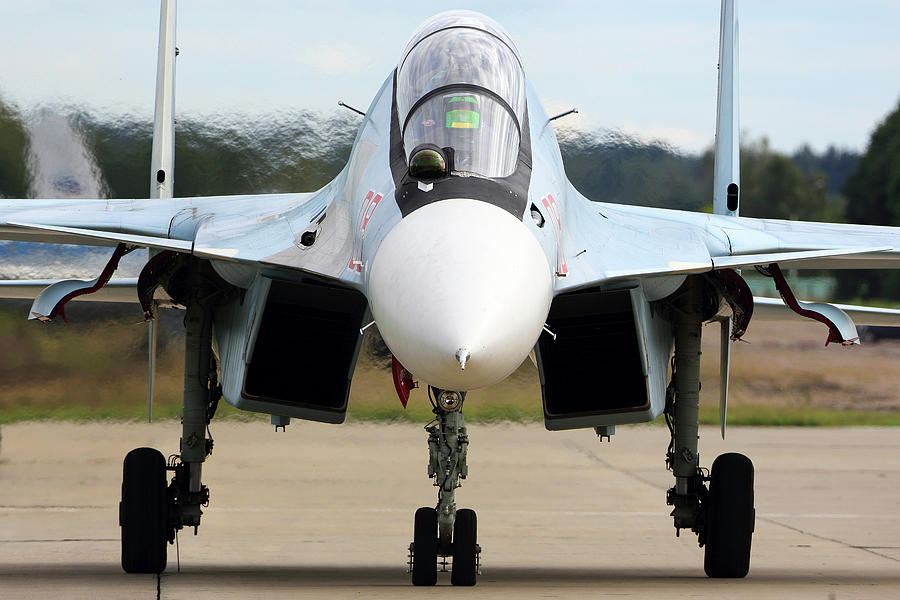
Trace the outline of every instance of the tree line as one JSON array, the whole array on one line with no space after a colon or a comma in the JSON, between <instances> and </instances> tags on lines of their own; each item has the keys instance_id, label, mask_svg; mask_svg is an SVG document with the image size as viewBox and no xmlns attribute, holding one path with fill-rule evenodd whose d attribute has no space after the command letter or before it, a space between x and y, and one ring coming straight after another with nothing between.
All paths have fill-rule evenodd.
<instances>
[{"instance_id":1,"label":"tree line","mask_svg":"<svg viewBox=\"0 0 900 600\"><path fill-rule=\"evenodd\" d=\"M179 118L176 130L176 196L308 191L322 186L338 173L348 158L360 119L348 113L321 114L299 111L258 116L230 115L207 118ZM900 225L900 103L875 131L864 154L832 147L819 154L806 146L789 155L772 150L765 138L751 141L741 148L741 210L743 216L892 225ZM700 154L686 154L662 142L644 142L615 131L575 131L562 129L558 135L568 177L586 197L601 201L711 212L713 160L712 148ZM112 199L147 197L152 127L149 121L127 116L101 117L84 110L68 109L64 112L97 164L104 188ZM0 101L0 197L27 197L29 193L28 128L22 115L13 107ZM879 297L900 298L900 272L842 273L838 292L842 298Z\"/></svg>"}]
</instances>

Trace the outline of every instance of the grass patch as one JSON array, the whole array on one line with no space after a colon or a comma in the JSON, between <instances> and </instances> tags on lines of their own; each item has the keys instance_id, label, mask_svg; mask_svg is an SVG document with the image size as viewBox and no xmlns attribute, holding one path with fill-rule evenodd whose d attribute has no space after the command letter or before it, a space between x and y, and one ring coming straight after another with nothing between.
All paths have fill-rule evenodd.
<instances>
[{"instance_id":1,"label":"grass patch","mask_svg":"<svg viewBox=\"0 0 900 600\"><path fill-rule=\"evenodd\" d=\"M73 302L69 324L56 323L44 325L24 320L29 304L18 303L12 309L0 302L0 344L9 350L0 365L0 377L5 383L0 399L0 424L44 420L82 421L109 420L140 422L146 420L146 330L133 306L120 308ZM849 349L823 347L824 333L813 324L754 323L752 343L735 345L728 424L735 426L900 426L900 393L892 382L900 375L896 365L900 357L900 345L882 344ZM406 422L424 425L433 418L425 389L414 390L407 409L401 407L392 385L388 359L366 349L354 374L347 418L351 422ZM527 360L509 379L495 386L467 394L466 417L472 423L513 422L543 424L540 389L536 369ZM174 311L161 311L154 420L180 418L183 369L181 314ZM710 384L701 389L701 424L718 425L718 343L715 337L706 335L702 379ZM268 420L269 416L241 411L222 401L215 419ZM299 394L304 382L297 381Z\"/></svg>"},{"instance_id":2,"label":"grass patch","mask_svg":"<svg viewBox=\"0 0 900 600\"><path fill-rule=\"evenodd\" d=\"M900 426L900 413L871 411L837 410L832 409L784 407L757 405L735 405L728 408L728 426L790 426L823 427L873 426L884 427L889 426L893 427ZM718 406L715 407L701 407L700 422L704 425L719 425Z\"/></svg>"},{"instance_id":3,"label":"grass patch","mask_svg":"<svg viewBox=\"0 0 900 600\"><path fill-rule=\"evenodd\" d=\"M728 426L770 426L835 427L863 426L900 427L900 413L776 407L760 405L737 405L729 407ZM105 420L138 422L147 420L146 405L116 406L17 406L0 408L0 424L28 421L57 420L75 422ZM347 422L406 422L424 425L434 417L427 402L411 403L406 410L396 400L391 404L365 404L348 409ZM474 403L466 408L466 420L471 423L543 423L542 413L534 411L530 403ZM268 420L268 416L239 410L222 401L214 420L238 420L245 421ZM154 406L154 420L179 419L181 411L180 404L164 403ZM719 425L718 406L702 406L700 413L701 425ZM661 416L654 423L662 426L665 422Z\"/></svg>"},{"instance_id":4,"label":"grass patch","mask_svg":"<svg viewBox=\"0 0 900 600\"><path fill-rule=\"evenodd\" d=\"M430 406L417 404L404 410L398 401L397 406L373 406L351 407L348 411L348 421L388 422L411 422L425 424L433 418ZM532 423L542 421L542 415L537 414L525 407L513 404L474 405L465 408L465 414L467 422L488 423L508 422L521 423Z\"/></svg>"},{"instance_id":5,"label":"grass patch","mask_svg":"<svg viewBox=\"0 0 900 600\"><path fill-rule=\"evenodd\" d=\"M0 408L0 424L30 421L43 421L47 420L80 422L103 421L108 420L130 422L143 422L147 420L147 407L145 403L141 405L114 405L92 406L77 405L35 406L13 406ZM219 406L214 420L239 420L243 421L268 420L268 415L262 415L237 409L223 401ZM181 405L170 403L155 403L153 409L153 421L181 419Z\"/></svg>"}]
</instances>

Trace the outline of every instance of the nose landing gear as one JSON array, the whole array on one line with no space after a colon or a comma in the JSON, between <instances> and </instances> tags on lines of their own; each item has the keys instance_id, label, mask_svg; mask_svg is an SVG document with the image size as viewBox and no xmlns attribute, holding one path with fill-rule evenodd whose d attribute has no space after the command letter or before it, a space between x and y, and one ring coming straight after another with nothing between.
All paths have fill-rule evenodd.
<instances>
[{"instance_id":1,"label":"nose landing gear","mask_svg":"<svg viewBox=\"0 0 900 600\"><path fill-rule=\"evenodd\" d=\"M434 485L439 488L436 508L422 507L415 512L414 539L409 548L409 568L414 586L436 585L439 559L442 573L447 571L447 557L452 558L451 584L463 586L473 586L480 571L480 547L477 543L477 517L472 509L457 509L455 501L455 488L462 486L459 480L467 477L467 450L469 441L462 411L465 393L429 387L429 397L432 403L435 420L427 426L429 455L428 475L435 480Z\"/></svg>"}]
</instances>

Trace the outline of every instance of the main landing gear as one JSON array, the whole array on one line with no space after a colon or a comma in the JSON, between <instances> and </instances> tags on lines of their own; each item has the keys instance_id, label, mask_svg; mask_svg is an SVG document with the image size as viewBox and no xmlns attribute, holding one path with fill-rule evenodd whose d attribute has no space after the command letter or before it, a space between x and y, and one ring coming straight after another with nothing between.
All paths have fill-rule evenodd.
<instances>
[{"instance_id":1,"label":"main landing gear","mask_svg":"<svg viewBox=\"0 0 900 600\"><path fill-rule=\"evenodd\" d=\"M436 584L439 556L441 571L447 571L447 558L452 557L451 584L462 586L473 586L480 571L480 547L477 542L477 515L472 509L457 509L455 501L455 489L461 486L459 480L467 477L466 459L468 440L462 409L466 393L438 389L429 387L429 397L432 402L435 420L425 428L428 433L429 460L428 473L438 488L438 502L436 508L422 507L415 512L414 539L409 548L409 568L414 586L432 586Z\"/></svg>"},{"instance_id":2,"label":"main landing gear","mask_svg":"<svg viewBox=\"0 0 900 600\"><path fill-rule=\"evenodd\" d=\"M723 454L716 459L708 476L699 466L698 441L700 342L702 319L702 285L699 279L688 278L673 306L673 320L675 335L675 355L665 414L671 433L671 440L667 454L667 465L675 475L675 486L667 492L667 504L674 506L672 513L676 530L689 529L697 533L700 546L705 546L704 568L707 576L717 578L742 578L749 572L750 551L755 519L753 486L754 472L750 458L734 453Z\"/></svg>"},{"instance_id":3,"label":"main landing gear","mask_svg":"<svg viewBox=\"0 0 900 600\"><path fill-rule=\"evenodd\" d=\"M208 426L216 410L222 392L218 382L216 361L211 348L212 324L211 300L216 292L204 275L203 264L193 260L188 267L189 289L195 291L186 303L185 330L185 373L180 454L171 456L168 463L157 449L137 448L126 455L123 466L122 494L119 510L121 533L122 568L129 573L159 573L165 570L167 561L167 543L174 543L176 532L186 526L193 526L196 534L204 507L208 504L209 490L201 481L202 464L212 452L213 440L208 434ZM175 473L167 485L167 471Z\"/></svg>"}]
</instances>

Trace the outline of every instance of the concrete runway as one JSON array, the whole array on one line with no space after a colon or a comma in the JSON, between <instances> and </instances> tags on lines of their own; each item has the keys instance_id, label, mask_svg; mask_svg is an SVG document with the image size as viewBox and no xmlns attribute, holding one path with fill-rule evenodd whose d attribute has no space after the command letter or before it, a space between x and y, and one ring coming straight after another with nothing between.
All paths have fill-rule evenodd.
<instances>
[{"instance_id":1,"label":"concrete runway","mask_svg":"<svg viewBox=\"0 0 900 600\"><path fill-rule=\"evenodd\" d=\"M133 447L148 445L172 452L177 446L180 425L170 421L150 425L30 423L4 426L0 470L0 598L179 598L432 597L453 592L471 597L559 598L620 596L658 598L900 598L900 429L776 429L732 428L725 443L714 428L702 430L702 462L707 466L720 451L742 451L755 461L757 520L750 575L744 580L708 580L702 572L703 555L691 533L676 539L664 498L672 476L663 468L668 431L656 426L621 427L610 443L599 443L592 431L550 433L540 425L470 425L469 479L457 493L460 506L477 508L484 573L475 589L451 591L448 574L439 575L438 589L411 588L405 566L414 509L435 503L435 492L426 476L426 435L418 425L353 424L342 426L296 423L276 435L266 423L213 423L216 448L203 473L213 495L198 537L184 530L179 540L181 572L177 571L176 548L170 545L168 570L161 576L130 576L120 572L117 516L122 458Z\"/></svg>"}]
</instances>

